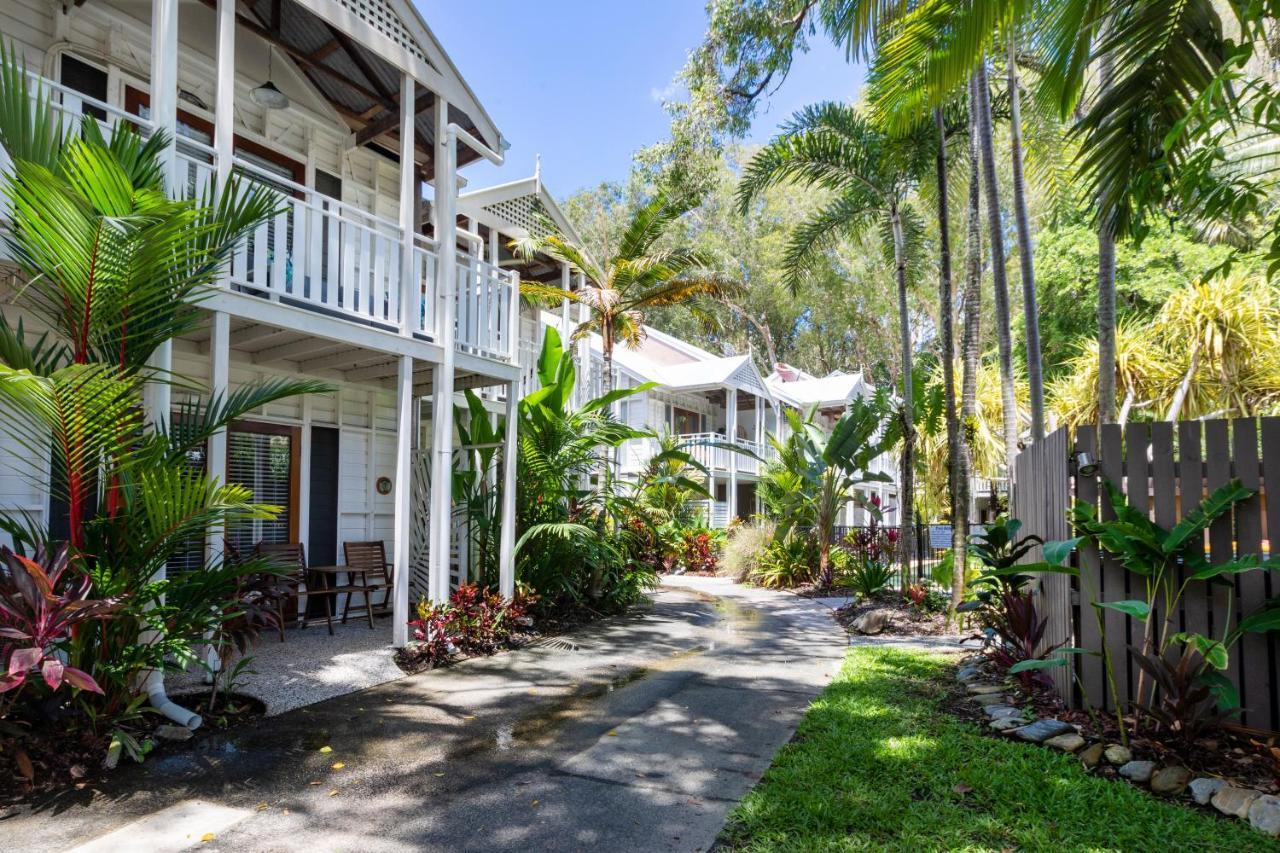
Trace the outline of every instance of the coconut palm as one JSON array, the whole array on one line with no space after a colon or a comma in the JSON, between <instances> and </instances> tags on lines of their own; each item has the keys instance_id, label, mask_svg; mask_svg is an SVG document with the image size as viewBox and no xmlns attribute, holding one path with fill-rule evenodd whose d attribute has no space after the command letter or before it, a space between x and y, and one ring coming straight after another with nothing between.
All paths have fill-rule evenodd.
<instances>
[{"instance_id":1,"label":"coconut palm","mask_svg":"<svg viewBox=\"0 0 1280 853\"><path fill-rule=\"evenodd\" d=\"M541 253L584 275L586 286L573 292L533 282L521 282L521 296L557 305L562 298L586 307L591 316L574 330L575 338L594 332L602 335L603 389L606 395L614 389L613 356L617 341L634 348L643 342L646 311L670 305L691 305L701 295L718 298L735 295L741 287L714 271L715 260L707 253L684 247L669 248L662 245L672 226L697 205L697 200L686 195L676 197L660 192L634 213L615 248L599 263L586 248L557 233L514 242L515 250L527 257Z\"/></svg>"},{"instance_id":2,"label":"coconut palm","mask_svg":"<svg viewBox=\"0 0 1280 853\"><path fill-rule=\"evenodd\" d=\"M909 134L893 138L878 130L854 108L846 104L826 103L805 108L784 125L781 134L759 151L746 168L738 190L739 206L746 213L754 199L769 186L784 183L830 192L834 199L794 231L785 250L786 282L796 288L822 252L839 239L877 227L888 237L887 253L893 259L898 295L901 366L902 480L899 486L902 526L900 557L906 578L913 525L912 490L915 436L912 402L912 342L907 299L911 262L919 250L918 215L911 205L912 195L936 150L932 125L919 125Z\"/></svg>"}]
</instances>

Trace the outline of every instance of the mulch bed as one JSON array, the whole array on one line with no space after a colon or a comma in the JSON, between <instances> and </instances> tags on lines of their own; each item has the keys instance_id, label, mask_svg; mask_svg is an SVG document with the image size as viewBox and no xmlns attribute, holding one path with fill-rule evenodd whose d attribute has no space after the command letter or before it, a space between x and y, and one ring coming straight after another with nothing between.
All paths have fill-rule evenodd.
<instances>
[{"instance_id":1,"label":"mulch bed","mask_svg":"<svg viewBox=\"0 0 1280 853\"><path fill-rule=\"evenodd\" d=\"M1198 776L1215 776L1231 780L1237 785L1270 794L1280 793L1280 737L1230 726L1187 745L1180 740L1163 737L1152 730L1148 721L1135 733L1133 716L1126 716L1131 749L1134 759L1151 760L1162 766L1181 764ZM1019 685L1006 691L1014 706L1032 709L1036 718L1055 718L1078 726L1087 740L1120 743L1119 727L1113 712L1100 715L1097 721L1086 711L1066 708L1056 692L1047 687L1036 687L1029 693ZM993 737L1003 737L989 727L990 720L981 707L967 700L967 692L959 682L953 682L947 707L954 716L969 720ZM983 664L984 680L997 682L1005 680L992 663ZM1117 777L1117 768L1103 762L1093 770L1098 775Z\"/></svg>"},{"instance_id":2,"label":"mulch bed","mask_svg":"<svg viewBox=\"0 0 1280 853\"><path fill-rule=\"evenodd\" d=\"M852 633L851 625L859 616L874 610L889 610L894 613L890 623L880 634L895 636L934 636L951 635L956 632L949 626L945 613L929 612L922 610L896 592L884 591L874 596L851 604L836 611L837 621Z\"/></svg>"},{"instance_id":3,"label":"mulch bed","mask_svg":"<svg viewBox=\"0 0 1280 853\"><path fill-rule=\"evenodd\" d=\"M28 802L68 788L82 789L111 772L103 766L110 741L110 735L95 735L86 728L76 730L65 717L30 726L11 720L0 720L0 808ZM175 702L200 714L205 720L187 741L165 740L154 735L157 728L172 722L156 714L147 713L130 726L131 733L152 755L160 751L169 752L187 750L203 739L254 724L264 716L265 706L255 698L235 693L228 704L219 699L218 712L207 714L207 693L171 696ZM122 753L118 761L123 764L133 760ZM9 726L23 731L20 740Z\"/></svg>"}]
</instances>

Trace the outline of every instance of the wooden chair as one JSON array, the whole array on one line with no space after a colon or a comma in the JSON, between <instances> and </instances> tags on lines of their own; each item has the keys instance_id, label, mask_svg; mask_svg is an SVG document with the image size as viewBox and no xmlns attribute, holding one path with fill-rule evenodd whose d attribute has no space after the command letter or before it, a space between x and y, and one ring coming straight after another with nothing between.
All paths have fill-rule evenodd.
<instances>
[{"instance_id":1,"label":"wooden chair","mask_svg":"<svg viewBox=\"0 0 1280 853\"><path fill-rule=\"evenodd\" d=\"M383 601L378 610L379 615L387 614L391 610L390 593L392 586L390 571L385 554L385 546L382 540L375 541L345 542L343 546L345 563L352 571L361 573L363 577L364 610L372 625L374 610L372 603L372 593L379 591L384 591ZM351 605L349 596L341 620L345 624Z\"/></svg>"},{"instance_id":2,"label":"wooden chair","mask_svg":"<svg viewBox=\"0 0 1280 853\"><path fill-rule=\"evenodd\" d=\"M255 549L258 554L272 558L278 564L290 569L289 578L294 585L289 597L299 599L305 594L309 599L314 596L323 601L326 625L330 635L334 634L332 621L336 596L345 593L349 595L365 591L362 585L337 585L335 576L333 585L321 586L310 582L310 573L307 565L304 546L300 543L259 543ZM305 612L300 609L299 625L305 627L308 620ZM373 627L371 614L369 614L369 626Z\"/></svg>"}]
</instances>

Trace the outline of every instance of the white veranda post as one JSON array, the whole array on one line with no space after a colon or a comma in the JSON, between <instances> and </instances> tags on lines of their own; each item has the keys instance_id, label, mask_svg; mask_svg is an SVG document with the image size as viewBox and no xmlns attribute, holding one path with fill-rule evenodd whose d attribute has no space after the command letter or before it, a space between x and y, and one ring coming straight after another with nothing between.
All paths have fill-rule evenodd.
<instances>
[{"instance_id":1,"label":"white veranda post","mask_svg":"<svg viewBox=\"0 0 1280 853\"><path fill-rule=\"evenodd\" d=\"M393 643L401 647L408 642L409 588L412 530L412 475L413 441L418 427L413 386L413 359L406 355L400 357L397 376L397 428L396 473L394 484L392 608L393 614ZM412 257L418 189L415 177L415 121L416 83L410 75L404 74L401 81L399 221L401 232L401 289L400 294L401 334L412 335L416 325L418 284L413 275Z\"/></svg>"},{"instance_id":2,"label":"white veranda post","mask_svg":"<svg viewBox=\"0 0 1280 853\"><path fill-rule=\"evenodd\" d=\"M729 471L729 477L727 509L728 513L727 521L731 521L737 517L737 474L738 464L736 453L730 452L726 454ZM728 388L726 398L726 439L733 445L737 445L737 388Z\"/></svg>"},{"instance_id":3,"label":"white veranda post","mask_svg":"<svg viewBox=\"0 0 1280 853\"><path fill-rule=\"evenodd\" d=\"M508 384L506 404L502 475L503 479L499 563L499 594L505 598L513 598L515 591L515 555L517 470L518 454L517 420L519 381L515 379Z\"/></svg>"},{"instance_id":4,"label":"white veranda post","mask_svg":"<svg viewBox=\"0 0 1280 853\"><path fill-rule=\"evenodd\" d=\"M448 103L437 94L435 109L435 138L434 221L438 255L437 303L434 307L443 352L441 363L434 366L432 387L433 399L431 475L429 510L429 573L428 596L432 602L443 603L449 596L449 561L451 541L451 480L453 445L453 423L452 412L455 328L454 296L457 283L456 264L456 140L448 131Z\"/></svg>"}]
</instances>

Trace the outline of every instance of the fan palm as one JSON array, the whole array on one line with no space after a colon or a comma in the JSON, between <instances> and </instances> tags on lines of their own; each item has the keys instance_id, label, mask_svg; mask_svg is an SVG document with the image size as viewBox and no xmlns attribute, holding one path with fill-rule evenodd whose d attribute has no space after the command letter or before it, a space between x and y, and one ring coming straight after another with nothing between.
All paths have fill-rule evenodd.
<instances>
[{"instance_id":1,"label":"fan palm","mask_svg":"<svg viewBox=\"0 0 1280 853\"><path fill-rule=\"evenodd\" d=\"M876 227L887 237L887 253L893 260L898 296L902 394L903 480L899 485L902 526L900 556L905 568L911 552L914 431L912 404L912 342L907 303L909 268L920 249L920 221L910 202L914 189L928 169L936 148L932 124L918 125L912 133L893 138L879 131L856 109L846 104L826 103L800 110L782 129L782 133L757 153L746 168L738 190L739 207L745 212L764 188L785 182L830 192L834 199L792 233L784 256L787 283L796 288L822 252L837 240Z\"/></svg>"},{"instance_id":2,"label":"fan palm","mask_svg":"<svg viewBox=\"0 0 1280 853\"><path fill-rule=\"evenodd\" d=\"M613 390L613 354L618 340L628 347L638 347L644 340L645 313L654 308L691 303L700 296L723 297L737 293L740 287L714 271L714 259L707 253L688 248L669 248L661 245L673 225L696 206L696 198L659 193L634 213L613 251L599 263L585 247L558 233L514 242L515 249L526 257L541 253L584 275L587 286L572 292L534 282L521 282L521 294L529 299L555 304L564 298L586 307L591 316L574 331L574 338L594 332L602 335L603 389L606 394Z\"/></svg>"},{"instance_id":3,"label":"fan palm","mask_svg":"<svg viewBox=\"0 0 1280 853\"><path fill-rule=\"evenodd\" d=\"M274 194L234 182L198 201L173 199L163 182L160 155L168 142L160 132L145 140L124 126L106 140L97 121L87 116L79 132L63 134L48 101L31 91L24 70L8 60L0 65L0 139L13 164L2 180L9 227L3 238L24 283L14 298L20 309L52 331L32 340L19 323L0 322L0 397L11 409L1 428L27 449L28 475L48 484L43 462L53 457L52 495L68 505L71 572L92 579L94 597L120 599L128 605L95 630L81 630L63 651L105 688L105 717L129 705L140 672L193 662L195 644L236 612L236 578L260 565L227 566L213 554L200 571L166 579L166 563L213 527L243 519L273 517L279 509L254 503L248 488L219 484L198 465L209 437L253 410L281 397L329 390L323 382L273 381L181 402L173 418L144 424L140 399L147 383L169 383L191 392L193 385L146 366L156 347L202 322L198 304L222 273L238 242L277 210ZM51 531L29 517L8 513L0 521L19 547L52 551Z\"/></svg>"}]
</instances>

